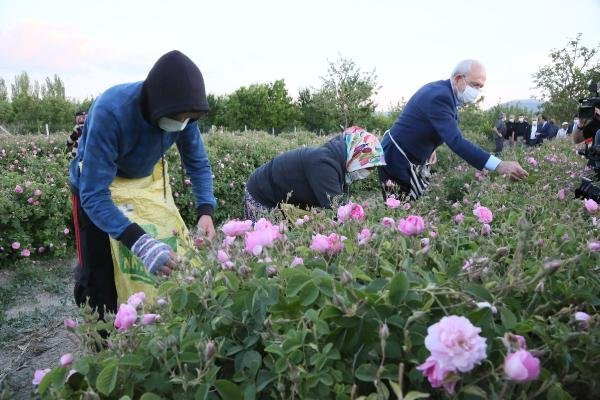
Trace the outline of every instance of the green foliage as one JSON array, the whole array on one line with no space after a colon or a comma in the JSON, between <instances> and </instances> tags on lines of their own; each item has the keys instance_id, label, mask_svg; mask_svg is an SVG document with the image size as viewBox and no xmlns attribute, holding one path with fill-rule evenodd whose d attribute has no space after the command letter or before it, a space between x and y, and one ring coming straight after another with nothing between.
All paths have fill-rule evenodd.
<instances>
[{"instance_id":1,"label":"green foliage","mask_svg":"<svg viewBox=\"0 0 600 400\"><path fill-rule=\"evenodd\" d=\"M600 66L599 47L589 48L582 44L582 35L580 32L575 39L569 40L566 46L561 49L554 49L549 53L550 63L541 67L533 76L537 88L541 90L544 100L543 111L550 118L555 118L559 121L569 121L576 113L579 99L590 96L588 89L588 81L600 81Z\"/></svg>"},{"instance_id":2,"label":"green foliage","mask_svg":"<svg viewBox=\"0 0 600 400\"><path fill-rule=\"evenodd\" d=\"M457 375L457 399L592 398L600 397L600 374L596 366L600 355L600 281L597 275L600 255L587 247L600 233L580 201L560 200L554 194L560 189L573 190L572 175L584 167L567 142L554 141L534 149L515 149L510 156L524 164L528 156L539 161L527 180L515 184L493 174L477 179L473 170L441 148L439 169L426 195L412 204L411 210L386 208L378 192L371 193L365 204L366 220L341 223L334 222L336 211L308 211L309 220L301 226L286 227L286 240L278 241L257 258L246 253L242 237L225 249L218 240L188 254L178 274L162 282L158 295L167 300L167 305L145 304L139 313L160 313L159 323L144 326L139 324L124 332L115 332L110 315L107 322L80 324L77 333L86 349L93 348L99 339L96 328L110 331L110 345L97 352L86 351L72 366L77 371L65 384L63 368L55 368L39 388L42 398L76 399L84 395L103 398L142 398L271 399L347 398L388 399L392 392L399 398L445 398L441 389L433 389L416 368L429 354L424 344L427 328L446 315L463 315L481 330L487 345L487 360L470 371ZM502 367L507 351L500 338L508 332L525 336L527 348L540 358L542 370L539 379L525 383L507 382ZM428 228L418 237L407 237L380 225L384 215L398 220L410 214L422 215ZM309 249L313 234L336 232L347 237L344 250L339 255L323 257ZM477 202L493 210L490 236L480 234L481 224L471 212ZM235 267L223 270L215 256L218 249L226 250ZM366 226L376 235L366 246L357 244L357 233ZM574 321L574 313L581 310L593 316L586 326ZM449 199L450 186L462 181L462 190ZM304 258L304 265L288 268L295 256ZM452 216L463 212L465 220L456 225ZM545 266L549 260L560 264L558 269ZM380 335L384 322L389 333ZM218 137L219 147L229 142ZM248 161L234 158L232 164ZM248 152L245 146L236 155Z\"/></svg>"}]
</instances>

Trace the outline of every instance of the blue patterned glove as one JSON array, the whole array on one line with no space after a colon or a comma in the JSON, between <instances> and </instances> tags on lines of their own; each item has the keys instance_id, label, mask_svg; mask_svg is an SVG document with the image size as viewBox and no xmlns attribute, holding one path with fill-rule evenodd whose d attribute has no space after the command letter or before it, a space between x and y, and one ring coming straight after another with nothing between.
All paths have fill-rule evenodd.
<instances>
[{"instance_id":1,"label":"blue patterned glove","mask_svg":"<svg viewBox=\"0 0 600 400\"><path fill-rule=\"evenodd\" d=\"M131 250L135 255L139 257L149 272L155 274L159 267L163 266L170 259L170 253L172 250L170 246L160 241L155 239L150 234L143 234L132 246Z\"/></svg>"}]
</instances>

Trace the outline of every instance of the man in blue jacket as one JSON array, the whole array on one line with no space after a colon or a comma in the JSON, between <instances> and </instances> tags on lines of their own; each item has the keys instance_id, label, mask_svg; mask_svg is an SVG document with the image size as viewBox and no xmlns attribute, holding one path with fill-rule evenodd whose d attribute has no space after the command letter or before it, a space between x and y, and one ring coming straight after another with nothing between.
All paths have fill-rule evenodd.
<instances>
[{"instance_id":1,"label":"man in blue jacket","mask_svg":"<svg viewBox=\"0 0 600 400\"><path fill-rule=\"evenodd\" d=\"M451 79L438 81L427 84L418 90L409 100L400 116L382 142L387 165L379 168L379 176L382 183L392 180L405 194L422 191L415 188L415 172L419 168L412 168L435 162L435 149L443 143L472 166L480 170L484 168L506 175L517 181L529 175L517 162L503 161L472 143L463 137L458 124L458 106L475 101L486 80L486 74L483 65L474 60L466 60L459 63L452 73Z\"/></svg>"},{"instance_id":2,"label":"man in blue jacket","mask_svg":"<svg viewBox=\"0 0 600 400\"><path fill-rule=\"evenodd\" d=\"M198 226L210 240L215 234L211 215L216 204L213 192L212 172L196 120L209 110L202 73L187 56L178 51L172 51L162 56L155 64L144 81L118 85L108 89L94 101L89 111L80 141L77 156L70 164L70 181L72 189L75 226L79 263L76 274L75 297L78 304L88 302L103 316L104 309L116 313L117 301L109 236L120 241L137 256L150 273L168 275L178 264L177 257L168 245L153 237L137 224L131 222L113 202L109 186L117 176L134 179L150 176L156 164L175 142L192 183L199 217Z\"/></svg>"}]
</instances>

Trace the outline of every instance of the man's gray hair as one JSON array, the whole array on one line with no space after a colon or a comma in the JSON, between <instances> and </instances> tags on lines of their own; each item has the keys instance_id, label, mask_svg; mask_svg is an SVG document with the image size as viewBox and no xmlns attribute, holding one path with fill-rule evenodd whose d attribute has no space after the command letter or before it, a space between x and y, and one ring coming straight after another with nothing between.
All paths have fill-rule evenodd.
<instances>
[{"instance_id":1,"label":"man's gray hair","mask_svg":"<svg viewBox=\"0 0 600 400\"><path fill-rule=\"evenodd\" d=\"M467 75L470 71L474 63L478 62L477 61L472 59L468 59L462 61L458 63L452 72L451 77L452 78L459 76Z\"/></svg>"}]
</instances>

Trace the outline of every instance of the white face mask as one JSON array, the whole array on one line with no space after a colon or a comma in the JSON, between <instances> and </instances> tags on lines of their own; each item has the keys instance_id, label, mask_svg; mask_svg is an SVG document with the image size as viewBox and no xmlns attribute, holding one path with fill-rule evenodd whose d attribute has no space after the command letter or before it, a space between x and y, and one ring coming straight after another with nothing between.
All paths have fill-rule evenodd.
<instances>
[{"instance_id":1,"label":"white face mask","mask_svg":"<svg viewBox=\"0 0 600 400\"><path fill-rule=\"evenodd\" d=\"M519 122L523 122L524 120L524 118L519 118L519 120L518 118Z\"/></svg>"},{"instance_id":2,"label":"white face mask","mask_svg":"<svg viewBox=\"0 0 600 400\"><path fill-rule=\"evenodd\" d=\"M474 102L477 98L479 94L479 90L471 86L466 83L466 78L464 77L466 86L463 92L458 92L457 96L462 103L470 103Z\"/></svg>"},{"instance_id":3,"label":"white face mask","mask_svg":"<svg viewBox=\"0 0 600 400\"><path fill-rule=\"evenodd\" d=\"M514 122L514 118L510 118L509 120L510 122Z\"/></svg>"},{"instance_id":4,"label":"white face mask","mask_svg":"<svg viewBox=\"0 0 600 400\"><path fill-rule=\"evenodd\" d=\"M190 119L188 118L183 121L184 122L178 121L167 117L163 117L158 120L158 126L166 132L178 132L184 130L188 123Z\"/></svg>"},{"instance_id":5,"label":"white face mask","mask_svg":"<svg viewBox=\"0 0 600 400\"><path fill-rule=\"evenodd\" d=\"M369 175L371 171L366 169L358 169L360 170L353 171L346 174L346 179L348 183L349 183L363 179L367 178Z\"/></svg>"}]
</instances>

